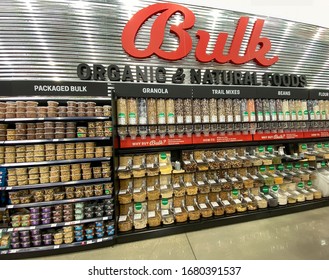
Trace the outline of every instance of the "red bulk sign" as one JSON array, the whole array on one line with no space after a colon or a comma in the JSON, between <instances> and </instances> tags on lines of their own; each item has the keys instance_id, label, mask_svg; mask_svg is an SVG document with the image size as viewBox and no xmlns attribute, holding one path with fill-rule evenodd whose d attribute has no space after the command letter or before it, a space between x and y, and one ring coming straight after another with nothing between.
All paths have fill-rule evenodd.
<instances>
[{"instance_id":1,"label":"red bulk sign","mask_svg":"<svg viewBox=\"0 0 329 280\"><path fill-rule=\"evenodd\" d=\"M149 6L139 11L129 20L124 28L121 39L123 48L130 56L141 59L151 57L153 54L165 60L176 61L186 57L192 50L192 36L186 31L191 30L195 23L195 15L191 10L181 5L170 3L157 3ZM195 36L199 39L195 51L195 59L203 63L214 61L221 64L226 63L230 63L238 65L253 61L262 66L268 67L276 63L279 58L278 56L266 57L271 48L271 40L265 37L261 37L261 33L264 25L264 20L258 18L255 22L245 51L242 56L239 54L249 21L249 17L241 17L238 22L236 28L228 53L224 55L224 49L228 39L229 34L225 32L220 32L212 54L206 52L210 37L209 31L201 30L197 30ZM170 17L179 12L184 18L183 22L178 25L171 25L170 30L177 38L179 42L177 49L172 51L166 51L161 49L165 36L165 29ZM144 23L154 15L158 15L151 28L150 33L150 41L148 45L145 49L138 49L135 43L136 37Z\"/></svg>"}]
</instances>

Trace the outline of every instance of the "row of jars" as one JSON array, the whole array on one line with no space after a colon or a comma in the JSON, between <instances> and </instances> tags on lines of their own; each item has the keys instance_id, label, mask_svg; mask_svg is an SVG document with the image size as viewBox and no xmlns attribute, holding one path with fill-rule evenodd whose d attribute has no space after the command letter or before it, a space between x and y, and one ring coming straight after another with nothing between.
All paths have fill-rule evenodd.
<instances>
[{"instance_id":1,"label":"row of jars","mask_svg":"<svg viewBox=\"0 0 329 280\"><path fill-rule=\"evenodd\" d=\"M15 118L44 118L51 117L49 118L58 117L104 117L102 116L110 117L112 114L112 107L109 105L100 106L96 106L96 102L83 102L67 101L67 106L59 106L59 103L55 101L48 101L46 106L39 106L39 103L36 101L18 101L14 102L9 101L5 102L0 102L0 119Z\"/></svg>"},{"instance_id":2,"label":"row of jars","mask_svg":"<svg viewBox=\"0 0 329 280\"><path fill-rule=\"evenodd\" d=\"M117 98L117 117L119 125L143 125L166 124L178 124L236 122L288 121L303 120L329 120L329 100L315 100L271 99L217 99L213 98L209 99L191 99L137 98Z\"/></svg>"},{"instance_id":3,"label":"row of jars","mask_svg":"<svg viewBox=\"0 0 329 280\"><path fill-rule=\"evenodd\" d=\"M81 159L88 158L93 158L112 157L113 151L112 146L96 146L95 142L80 142L76 143L54 144L44 144L21 146L0 146L0 163L13 163L36 162L46 161L65 160Z\"/></svg>"}]
</instances>

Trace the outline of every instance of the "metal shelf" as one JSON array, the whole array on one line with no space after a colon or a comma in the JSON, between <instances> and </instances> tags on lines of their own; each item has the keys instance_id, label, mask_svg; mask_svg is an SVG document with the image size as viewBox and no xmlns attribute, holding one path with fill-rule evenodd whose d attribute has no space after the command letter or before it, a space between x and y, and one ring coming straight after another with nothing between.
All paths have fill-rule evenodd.
<instances>
[{"instance_id":1,"label":"metal shelf","mask_svg":"<svg viewBox=\"0 0 329 280\"><path fill-rule=\"evenodd\" d=\"M42 225L32 226L26 227L6 228L0 229L0 232L11 232L22 231L38 229L42 229L53 228L58 227L75 225L88 223L100 221L105 221L112 220L113 218L113 216L105 216L103 217L95 218L80 220L72 221L68 222L54 223ZM114 225L114 220L113 223Z\"/></svg>"},{"instance_id":2,"label":"metal shelf","mask_svg":"<svg viewBox=\"0 0 329 280\"><path fill-rule=\"evenodd\" d=\"M101 195L103 196L98 196L79 198L70 199L51 201L43 202L39 202L23 204L12 205L8 205L4 208L9 209L13 209L31 207L36 207L43 206L56 205L60 204L73 203L87 201L91 201L103 199L111 199L112 197L112 195Z\"/></svg>"},{"instance_id":3,"label":"metal shelf","mask_svg":"<svg viewBox=\"0 0 329 280\"><path fill-rule=\"evenodd\" d=\"M0 119L0 122L6 123L21 122L31 122L50 121L93 121L104 120L108 120L111 118L109 117L46 117L44 118L14 118Z\"/></svg>"},{"instance_id":4,"label":"metal shelf","mask_svg":"<svg viewBox=\"0 0 329 280\"><path fill-rule=\"evenodd\" d=\"M82 159L64 160L47 161L35 162L13 163L4 164L0 164L0 168L14 168L23 167L38 166L51 165L64 164L83 163L90 162L107 161L111 160L111 157L104 157L100 158L86 158Z\"/></svg>"},{"instance_id":5,"label":"metal shelf","mask_svg":"<svg viewBox=\"0 0 329 280\"><path fill-rule=\"evenodd\" d=\"M33 144L52 143L71 142L78 142L97 141L102 141L111 140L111 137L83 137L79 138L72 138L52 139L43 139L23 140L4 141L0 141L0 145L6 145L17 144L21 145L28 144Z\"/></svg>"},{"instance_id":6,"label":"metal shelf","mask_svg":"<svg viewBox=\"0 0 329 280\"><path fill-rule=\"evenodd\" d=\"M106 182L111 182L112 180L111 176L110 178L102 178L85 180L71 181L66 182L50 183L44 184L28 185L20 186L4 187L0 187L0 191L3 190L15 190L32 189L43 188L61 186L66 186L82 184L94 184Z\"/></svg>"},{"instance_id":7,"label":"metal shelf","mask_svg":"<svg viewBox=\"0 0 329 280\"><path fill-rule=\"evenodd\" d=\"M74 248L74 251L77 251L77 247L81 246L82 247L89 247L85 249L90 249L90 247L84 245L102 244L103 242L103 247L105 242L113 241L114 237L113 235L111 236L88 240L86 240L69 244L54 245L35 247L26 248L12 249L4 250L0 250L0 259L13 259L17 258L17 255L26 254L24 257L35 257L35 253L43 251L51 251L47 253L53 254L55 249L57 254L59 250L63 252L61 253L65 253L65 249ZM7 256L9 255L14 255L11 257ZM112 246L114 242L111 242ZM67 253L69 251L67 250L66 250Z\"/></svg>"}]
</instances>

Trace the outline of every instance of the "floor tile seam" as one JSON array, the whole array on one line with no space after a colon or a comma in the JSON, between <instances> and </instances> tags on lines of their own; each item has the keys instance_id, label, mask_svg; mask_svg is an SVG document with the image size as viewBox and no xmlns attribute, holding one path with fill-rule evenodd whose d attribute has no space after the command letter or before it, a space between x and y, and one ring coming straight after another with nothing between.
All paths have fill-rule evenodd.
<instances>
[{"instance_id":1,"label":"floor tile seam","mask_svg":"<svg viewBox=\"0 0 329 280\"><path fill-rule=\"evenodd\" d=\"M185 233L185 235L191 250L195 260L197 260L197 258L192 245L188 236L188 233Z\"/></svg>"}]
</instances>

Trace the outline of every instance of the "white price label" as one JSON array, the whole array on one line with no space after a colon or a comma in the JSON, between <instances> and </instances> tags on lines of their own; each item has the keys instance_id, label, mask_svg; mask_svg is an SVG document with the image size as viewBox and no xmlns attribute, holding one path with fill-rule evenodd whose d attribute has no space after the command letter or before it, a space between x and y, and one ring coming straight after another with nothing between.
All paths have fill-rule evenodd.
<instances>
[{"instance_id":1,"label":"white price label","mask_svg":"<svg viewBox=\"0 0 329 280\"><path fill-rule=\"evenodd\" d=\"M151 218L155 217L156 214L155 211L149 211L148 214L148 218Z\"/></svg>"},{"instance_id":2,"label":"white price label","mask_svg":"<svg viewBox=\"0 0 329 280\"><path fill-rule=\"evenodd\" d=\"M56 245L55 244L54 249L59 249L60 247L60 245Z\"/></svg>"},{"instance_id":3,"label":"white price label","mask_svg":"<svg viewBox=\"0 0 329 280\"><path fill-rule=\"evenodd\" d=\"M134 220L140 220L142 218L142 214L138 213L136 214L134 214Z\"/></svg>"},{"instance_id":4,"label":"white price label","mask_svg":"<svg viewBox=\"0 0 329 280\"><path fill-rule=\"evenodd\" d=\"M148 192L156 190L155 189L155 187L153 186L151 186L147 188L147 190Z\"/></svg>"},{"instance_id":5,"label":"white price label","mask_svg":"<svg viewBox=\"0 0 329 280\"><path fill-rule=\"evenodd\" d=\"M300 190L305 194L308 194L308 191L304 190Z\"/></svg>"},{"instance_id":6,"label":"white price label","mask_svg":"<svg viewBox=\"0 0 329 280\"><path fill-rule=\"evenodd\" d=\"M230 205L230 202L226 200L223 200L222 203L226 206Z\"/></svg>"},{"instance_id":7,"label":"white price label","mask_svg":"<svg viewBox=\"0 0 329 280\"><path fill-rule=\"evenodd\" d=\"M206 184L202 181L198 181L198 183L197 181L198 185L204 185Z\"/></svg>"},{"instance_id":8,"label":"white price label","mask_svg":"<svg viewBox=\"0 0 329 280\"><path fill-rule=\"evenodd\" d=\"M243 175L242 180L246 181L244 180L248 180L248 178L244 176Z\"/></svg>"},{"instance_id":9,"label":"white price label","mask_svg":"<svg viewBox=\"0 0 329 280\"><path fill-rule=\"evenodd\" d=\"M180 184L176 183L173 185L173 188L178 189L176 188L180 188Z\"/></svg>"},{"instance_id":10,"label":"white price label","mask_svg":"<svg viewBox=\"0 0 329 280\"><path fill-rule=\"evenodd\" d=\"M237 158L233 157L229 157L229 159L233 161L237 160Z\"/></svg>"},{"instance_id":11,"label":"white price label","mask_svg":"<svg viewBox=\"0 0 329 280\"><path fill-rule=\"evenodd\" d=\"M252 201L249 197L245 197L244 200L248 203L252 202Z\"/></svg>"},{"instance_id":12,"label":"white price label","mask_svg":"<svg viewBox=\"0 0 329 280\"><path fill-rule=\"evenodd\" d=\"M56 227L57 227L57 224L51 224L51 228Z\"/></svg>"},{"instance_id":13,"label":"white price label","mask_svg":"<svg viewBox=\"0 0 329 280\"><path fill-rule=\"evenodd\" d=\"M273 198L269 195L265 195L265 196L267 199L271 199Z\"/></svg>"},{"instance_id":14,"label":"white price label","mask_svg":"<svg viewBox=\"0 0 329 280\"><path fill-rule=\"evenodd\" d=\"M300 193L296 191L293 191L294 194L299 195Z\"/></svg>"},{"instance_id":15,"label":"white price label","mask_svg":"<svg viewBox=\"0 0 329 280\"><path fill-rule=\"evenodd\" d=\"M103 242L103 240L104 239L100 238L95 241L98 243Z\"/></svg>"},{"instance_id":16,"label":"white price label","mask_svg":"<svg viewBox=\"0 0 329 280\"><path fill-rule=\"evenodd\" d=\"M163 210L161 211L162 215L162 216L167 215L169 215L169 210Z\"/></svg>"},{"instance_id":17,"label":"white price label","mask_svg":"<svg viewBox=\"0 0 329 280\"><path fill-rule=\"evenodd\" d=\"M206 204L202 203L200 204L199 205L201 209L206 209L207 208Z\"/></svg>"},{"instance_id":18,"label":"white price label","mask_svg":"<svg viewBox=\"0 0 329 280\"><path fill-rule=\"evenodd\" d=\"M248 159L244 156L240 156L240 159L245 160L246 160Z\"/></svg>"},{"instance_id":19,"label":"white price label","mask_svg":"<svg viewBox=\"0 0 329 280\"><path fill-rule=\"evenodd\" d=\"M141 192L141 188L136 188L132 191L135 193L140 193Z\"/></svg>"},{"instance_id":20,"label":"white price label","mask_svg":"<svg viewBox=\"0 0 329 280\"><path fill-rule=\"evenodd\" d=\"M183 161L183 163L187 165L191 164L191 161Z\"/></svg>"},{"instance_id":21,"label":"white price label","mask_svg":"<svg viewBox=\"0 0 329 280\"><path fill-rule=\"evenodd\" d=\"M233 122L233 116L232 115L228 115L227 118L227 122Z\"/></svg>"},{"instance_id":22,"label":"white price label","mask_svg":"<svg viewBox=\"0 0 329 280\"><path fill-rule=\"evenodd\" d=\"M234 199L234 201L236 204L240 204L242 202L238 199Z\"/></svg>"},{"instance_id":23,"label":"white price label","mask_svg":"<svg viewBox=\"0 0 329 280\"><path fill-rule=\"evenodd\" d=\"M160 188L161 190L165 190L169 188L168 187L167 185L161 185Z\"/></svg>"},{"instance_id":24,"label":"white price label","mask_svg":"<svg viewBox=\"0 0 329 280\"><path fill-rule=\"evenodd\" d=\"M218 121L222 123L226 121L225 115L220 115L220 120Z\"/></svg>"},{"instance_id":25,"label":"white price label","mask_svg":"<svg viewBox=\"0 0 329 280\"><path fill-rule=\"evenodd\" d=\"M184 120L183 116L177 116L177 124L181 124L184 123Z\"/></svg>"},{"instance_id":26,"label":"white price label","mask_svg":"<svg viewBox=\"0 0 329 280\"><path fill-rule=\"evenodd\" d=\"M266 179L269 177L267 175L263 175L263 178Z\"/></svg>"},{"instance_id":27,"label":"white price label","mask_svg":"<svg viewBox=\"0 0 329 280\"><path fill-rule=\"evenodd\" d=\"M14 208L14 205L7 205L7 208L10 209Z\"/></svg>"},{"instance_id":28,"label":"white price label","mask_svg":"<svg viewBox=\"0 0 329 280\"><path fill-rule=\"evenodd\" d=\"M208 180L208 183L213 184L217 183L216 182L215 180Z\"/></svg>"},{"instance_id":29,"label":"white price label","mask_svg":"<svg viewBox=\"0 0 329 280\"><path fill-rule=\"evenodd\" d=\"M190 182L186 182L186 186L188 187L192 186L192 183Z\"/></svg>"},{"instance_id":30,"label":"white price label","mask_svg":"<svg viewBox=\"0 0 329 280\"><path fill-rule=\"evenodd\" d=\"M125 215L119 217L119 222L123 222L127 220L127 216Z\"/></svg>"},{"instance_id":31,"label":"white price label","mask_svg":"<svg viewBox=\"0 0 329 280\"><path fill-rule=\"evenodd\" d=\"M209 123L210 121L210 120L209 116L203 116L203 122L205 123Z\"/></svg>"},{"instance_id":32,"label":"white price label","mask_svg":"<svg viewBox=\"0 0 329 280\"><path fill-rule=\"evenodd\" d=\"M194 116L195 122L196 123L201 123L201 116Z\"/></svg>"},{"instance_id":33,"label":"white price label","mask_svg":"<svg viewBox=\"0 0 329 280\"><path fill-rule=\"evenodd\" d=\"M252 179L257 180L259 178L257 176L253 175L251 175Z\"/></svg>"},{"instance_id":34,"label":"white price label","mask_svg":"<svg viewBox=\"0 0 329 280\"><path fill-rule=\"evenodd\" d=\"M118 169L118 171L121 171L126 170L126 166L119 166Z\"/></svg>"},{"instance_id":35,"label":"white price label","mask_svg":"<svg viewBox=\"0 0 329 280\"><path fill-rule=\"evenodd\" d=\"M251 159L256 159L258 158L254 156L250 156Z\"/></svg>"},{"instance_id":36,"label":"white price label","mask_svg":"<svg viewBox=\"0 0 329 280\"><path fill-rule=\"evenodd\" d=\"M133 169L137 169L141 168L141 165L133 165L132 169L133 167Z\"/></svg>"},{"instance_id":37,"label":"white price label","mask_svg":"<svg viewBox=\"0 0 329 280\"><path fill-rule=\"evenodd\" d=\"M317 190L313 188L312 188L309 190L313 192L313 193L317 192Z\"/></svg>"},{"instance_id":38,"label":"white price label","mask_svg":"<svg viewBox=\"0 0 329 280\"><path fill-rule=\"evenodd\" d=\"M192 116L185 116L186 120L186 123L192 123Z\"/></svg>"},{"instance_id":39,"label":"white price label","mask_svg":"<svg viewBox=\"0 0 329 280\"><path fill-rule=\"evenodd\" d=\"M211 205L214 207L219 207L219 204L216 202L211 202Z\"/></svg>"},{"instance_id":40,"label":"white price label","mask_svg":"<svg viewBox=\"0 0 329 280\"><path fill-rule=\"evenodd\" d=\"M225 179L220 179L220 182L223 183L227 183L227 180Z\"/></svg>"},{"instance_id":41,"label":"white price label","mask_svg":"<svg viewBox=\"0 0 329 280\"><path fill-rule=\"evenodd\" d=\"M182 213L182 209L179 207L175 208L174 209L175 213L177 214Z\"/></svg>"},{"instance_id":42,"label":"white price label","mask_svg":"<svg viewBox=\"0 0 329 280\"><path fill-rule=\"evenodd\" d=\"M196 162L199 163L203 163L203 160L199 159L197 159Z\"/></svg>"},{"instance_id":43,"label":"white price label","mask_svg":"<svg viewBox=\"0 0 329 280\"><path fill-rule=\"evenodd\" d=\"M210 162L215 162L215 160L211 158L208 158L207 161Z\"/></svg>"},{"instance_id":44,"label":"white price label","mask_svg":"<svg viewBox=\"0 0 329 280\"><path fill-rule=\"evenodd\" d=\"M158 164L161 166L159 167L163 167L167 165L167 164L162 162L163 163Z\"/></svg>"},{"instance_id":45,"label":"white price label","mask_svg":"<svg viewBox=\"0 0 329 280\"><path fill-rule=\"evenodd\" d=\"M255 196L255 198L257 201L261 201L263 199L261 197L257 196Z\"/></svg>"},{"instance_id":46,"label":"white price label","mask_svg":"<svg viewBox=\"0 0 329 280\"><path fill-rule=\"evenodd\" d=\"M237 115L234 117L235 121L236 122L241 122L241 116L239 115Z\"/></svg>"},{"instance_id":47,"label":"white price label","mask_svg":"<svg viewBox=\"0 0 329 280\"><path fill-rule=\"evenodd\" d=\"M147 166L146 164L147 168L153 168L154 166L154 164L147 164Z\"/></svg>"},{"instance_id":48,"label":"white price label","mask_svg":"<svg viewBox=\"0 0 329 280\"><path fill-rule=\"evenodd\" d=\"M287 174L282 172L281 175L285 177L287 176Z\"/></svg>"},{"instance_id":49,"label":"white price label","mask_svg":"<svg viewBox=\"0 0 329 280\"><path fill-rule=\"evenodd\" d=\"M127 189L125 190L121 190L119 191L119 195L122 195L127 193Z\"/></svg>"},{"instance_id":50,"label":"white price label","mask_svg":"<svg viewBox=\"0 0 329 280\"><path fill-rule=\"evenodd\" d=\"M195 210L194 206L187 206L187 210L190 211L195 211Z\"/></svg>"},{"instance_id":51,"label":"white price label","mask_svg":"<svg viewBox=\"0 0 329 280\"><path fill-rule=\"evenodd\" d=\"M231 182L238 182L238 180L234 177L230 179L233 181Z\"/></svg>"},{"instance_id":52,"label":"white price label","mask_svg":"<svg viewBox=\"0 0 329 280\"><path fill-rule=\"evenodd\" d=\"M288 192L283 193L287 196L290 196L290 193Z\"/></svg>"},{"instance_id":53,"label":"white price label","mask_svg":"<svg viewBox=\"0 0 329 280\"><path fill-rule=\"evenodd\" d=\"M211 116L211 122L213 123L217 123L217 119L218 121L217 116Z\"/></svg>"},{"instance_id":54,"label":"white price label","mask_svg":"<svg viewBox=\"0 0 329 280\"><path fill-rule=\"evenodd\" d=\"M93 243L93 241L91 240L89 240L85 243L88 245Z\"/></svg>"},{"instance_id":55,"label":"white price label","mask_svg":"<svg viewBox=\"0 0 329 280\"><path fill-rule=\"evenodd\" d=\"M147 123L147 119L148 118L139 116L139 124L144 125L148 124Z\"/></svg>"}]
</instances>

